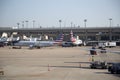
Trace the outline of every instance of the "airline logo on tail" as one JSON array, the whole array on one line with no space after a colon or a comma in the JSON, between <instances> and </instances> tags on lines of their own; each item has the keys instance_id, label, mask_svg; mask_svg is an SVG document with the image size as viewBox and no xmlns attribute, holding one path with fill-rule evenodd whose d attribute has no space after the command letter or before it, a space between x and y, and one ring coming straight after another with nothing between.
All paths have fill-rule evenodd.
<instances>
[{"instance_id":1,"label":"airline logo on tail","mask_svg":"<svg viewBox=\"0 0 120 80\"><path fill-rule=\"evenodd\" d=\"M73 33L71 29L70 36L71 34L71 39L69 39L73 42L77 41L75 40L77 39L73 37Z\"/></svg>"},{"instance_id":2,"label":"airline logo on tail","mask_svg":"<svg viewBox=\"0 0 120 80\"><path fill-rule=\"evenodd\" d=\"M62 42L64 37L64 34L60 34L56 40L54 41L57 42Z\"/></svg>"},{"instance_id":3,"label":"airline logo on tail","mask_svg":"<svg viewBox=\"0 0 120 80\"><path fill-rule=\"evenodd\" d=\"M73 34L72 29L70 33L71 37L70 39L71 41L74 45L81 45L82 44L82 40L78 39L74 37L73 38Z\"/></svg>"}]
</instances>

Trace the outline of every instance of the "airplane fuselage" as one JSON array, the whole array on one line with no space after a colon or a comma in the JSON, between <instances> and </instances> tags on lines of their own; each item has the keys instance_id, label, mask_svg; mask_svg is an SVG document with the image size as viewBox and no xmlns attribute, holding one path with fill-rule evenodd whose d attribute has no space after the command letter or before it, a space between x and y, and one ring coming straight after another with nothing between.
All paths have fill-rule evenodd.
<instances>
[{"instance_id":1,"label":"airplane fuselage","mask_svg":"<svg viewBox=\"0 0 120 80\"><path fill-rule=\"evenodd\" d=\"M76 40L73 42L72 41L73 45L78 45L76 46L81 45L82 45L82 40L78 40L80 39Z\"/></svg>"}]
</instances>

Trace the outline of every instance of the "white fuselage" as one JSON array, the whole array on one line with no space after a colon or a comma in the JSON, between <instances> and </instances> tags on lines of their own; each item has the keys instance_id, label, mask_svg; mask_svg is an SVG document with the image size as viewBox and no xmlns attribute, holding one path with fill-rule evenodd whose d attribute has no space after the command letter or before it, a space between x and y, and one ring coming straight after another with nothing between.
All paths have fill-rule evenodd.
<instances>
[{"instance_id":1,"label":"white fuselage","mask_svg":"<svg viewBox=\"0 0 120 80\"><path fill-rule=\"evenodd\" d=\"M50 41L20 41L16 43L14 43L14 46L30 46L43 47L52 46L54 44Z\"/></svg>"},{"instance_id":2,"label":"white fuselage","mask_svg":"<svg viewBox=\"0 0 120 80\"><path fill-rule=\"evenodd\" d=\"M82 40L78 39L77 39L71 43L73 43L73 45L81 45L82 44Z\"/></svg>"}]
</instances>

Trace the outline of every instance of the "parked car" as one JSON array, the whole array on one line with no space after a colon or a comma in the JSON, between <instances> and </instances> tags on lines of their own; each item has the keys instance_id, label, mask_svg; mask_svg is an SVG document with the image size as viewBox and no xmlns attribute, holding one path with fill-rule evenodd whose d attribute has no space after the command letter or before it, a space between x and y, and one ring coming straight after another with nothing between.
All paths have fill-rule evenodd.
<instances>
[{"instance_id":1,"label":"parked car","mask_svg":"<svg viewBox=\"0 0 120 80\"><path fill-rule=\"evenodd\" d=\"M67 43L63 43L62 46L63 47L72 47L74 45L72 43L66 42Z\"/></svg>"},{"instance_id":2,"label":"parked car","mask_svg":"<svg viewBox=\"0 0 120 80\"><path fill-rule=\"evenodd\" d=\"M117 73L115 74L120 74L120 63L111 63L108 67L108 71L112 73L112 74Z\"/></svg>"},{"instance_id":3,"label":"parked car","mask_svg":"<svg viewBox=\"0 0 120 80\"><path fill-rule=\"evenodd\" d=\"M105 48L101 48L101 52L100 50L101 53L106 53L107 52Z\"/></svg>"}]
</instances>

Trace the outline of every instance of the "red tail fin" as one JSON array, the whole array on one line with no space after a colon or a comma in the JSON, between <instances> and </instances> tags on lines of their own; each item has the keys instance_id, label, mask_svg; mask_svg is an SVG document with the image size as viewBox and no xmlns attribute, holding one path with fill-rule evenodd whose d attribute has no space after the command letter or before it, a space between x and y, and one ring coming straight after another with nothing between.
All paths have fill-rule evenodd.
<instances>
[{"instance_id":1,"label":"red tail fin","mask_svg":"<svg viewBox=\"0 0 120 80\"><path fill-rule=\"evenodd\" d=\"M73 37L73 34L72 29L70 33L71 36L70 40L73 42L77 41L75 40L77 39Z\"/></svg>"}]
</instances>

